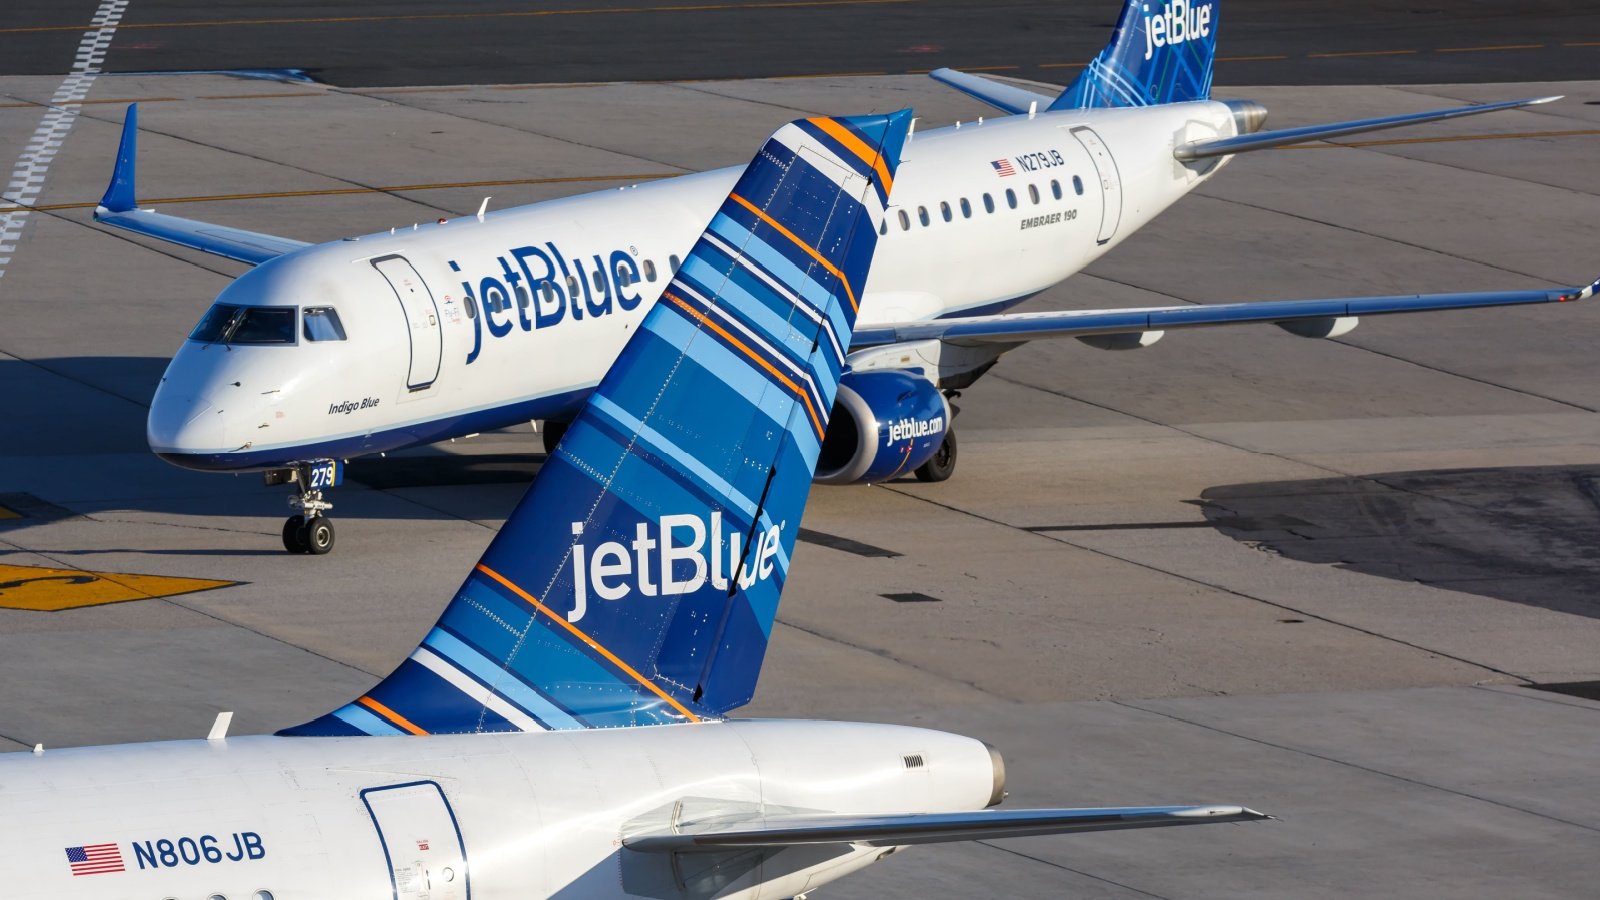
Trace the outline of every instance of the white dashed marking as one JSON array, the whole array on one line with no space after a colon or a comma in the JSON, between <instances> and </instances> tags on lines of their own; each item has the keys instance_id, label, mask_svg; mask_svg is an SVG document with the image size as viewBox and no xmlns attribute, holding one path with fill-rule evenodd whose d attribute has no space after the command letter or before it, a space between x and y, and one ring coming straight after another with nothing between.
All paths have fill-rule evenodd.
<instances>
[{"instance_id":1,"label":"white dashed marking","mask_svg":"<svg viewBox=\"0 0 1600 900\"><path fill-rule=\"evenodd\" d=\"M0 195L0 252L13 253L29 214L25 207L33 205L41 192L48 169L79 115L77 108L68 108L63 105L84 100L99 70L99 65L130 0L103 0L91 22L94 27L85 33L80 43L73 68L53 95L41 122L16 162L5 193ZM0 257L0 278L4 275L10 256Z\"/></svg>"}]
</instances>

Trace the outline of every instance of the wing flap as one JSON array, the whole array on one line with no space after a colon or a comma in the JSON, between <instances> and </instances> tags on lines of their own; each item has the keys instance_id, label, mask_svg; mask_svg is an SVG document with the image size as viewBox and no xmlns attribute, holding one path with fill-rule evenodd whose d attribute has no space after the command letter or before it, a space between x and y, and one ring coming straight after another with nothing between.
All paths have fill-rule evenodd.
<instances>
[{"instance_id":1,"label":"wing flap","mask_svg":"<svg viewBox=\"0 0 1600 900\"><path fill-rule=\"evenodd\" d=\"M929 73L930 77L1007 113L1016 114L1027 113L1032 105L1037 104L1037 110L1047 110L1056 98L1037 93L1012 85L948 68L941 68Z\"/></svg>"},{"instance_id":2,"label":"wing flap","mask_svg":"<svg viewBox=\"0 0 1600 900\"><path fill-rule=\"evenodd\" d=\"M131 104L125 117L114 171L106 192L94 213L95 220L103 224L254 265L310 245L306 242L139 209L136 200L136 166L138 119L138 104Z\"/></svg>"},{"instance_id":3,"label":"wing flap","mask_svg":"<svg viewBox=\"0 0 1600 900\"><path fill-rule=\"evenodd\" d=\"M1438 121L1552 102L1562 98L1557 95L1424 112L1260 132L1232 137L1194 142L1176 147L1172 154L1181 162L1332 138L1354 134Z\"/></svg>"},{"instance_id":4,"label":"wing flap","mask_svg":"<svg viewBox=\"0 0 1600 900\"><path fill-rule=\"evenodd\" d=\"M956 345L1021 344L1032 340L1134 333L1200 327L1262 323L1275 323L1418 312L1577 301L1593 296L1600 283L1587 286L1558 289L1256 302L1112 310L1077 310L943 319L857 328L853 348L935 339Z\"/></svg>"},{"instance_id":5,"label":"wing flap","mask_svg":"<svg viewBox=\"0 0 1600 900\"><path fill-rule=\"evenodd\" d=\"M814 844L855 844L883 847L971 840L1264 820L1272 817L1241 806L1191 806L1064 809L992 810L951 813L857 816L853 815L792 815L763 818L760 825L722 824L669 833L653 833L624 838L623 844L633 851L652 853L717 852L751 848L772 848Z\"/></svg>"}]
</instances>

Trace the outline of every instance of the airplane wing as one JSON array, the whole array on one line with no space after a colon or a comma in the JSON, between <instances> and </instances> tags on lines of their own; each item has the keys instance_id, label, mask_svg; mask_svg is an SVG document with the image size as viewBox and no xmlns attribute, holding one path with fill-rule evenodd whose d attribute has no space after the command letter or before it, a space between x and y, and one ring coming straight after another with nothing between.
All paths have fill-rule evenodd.
<instances>
[{"instance_id":1,"label":"airplane wing","mask_svg":"<svg viewBox=\"0 0 1600 900\"><path fill-rule=\"evenodd\" d=\"M1576 301L1590 298L1600 287L1599 281L1588 286L1557 289L1330 299L1275 301L1103 310L1076 310L939 319L861 327L856 332L851 349L933 339L960 346L1019 344L1038 339L1070 337L1088 339L1117 335L1159 335L1171 329L1270 322L1302 336L1329 337L1348 332L1359 316Z\"/></svg>"},{"instance_id":2,"label":"airplane wing","mask_svg":"<svg viewBox=\"0 0 1600 900\"><path fill-rule=\"evenodd\" d=\"M1055 98L984 77L947 68L940 68L929 73L930 77L1012 115L1027 113L1035 103L1040 110L1048 109Z\"/></svg>"},{"instance_id":3,"label":"airplane wing","mask_svg":"<svg viewBox=\"0 0 1600 900\"><path fill-rule=\"evenodd\" d=\"M1197 141L1174 148L1174 157L1181 161L1221 156L1361 133L1548 103L1561 99L1560 95L1466 106L1439 110L1270 131L1261 131L1234 137Z\"/></svg>"},{"instance_id":4,"label":"airplane wing","mask_svg":"<svg viewBox=\"0 0 1600 900\"><path fill-rule=\"evenodd\" d=\"M173 216L137 208L135 186L135 164L137 137L137 104L131 104L126 115L112 180L94 214L95 220L101 223L253 265L309 245L305 242Z\"/></svg>"},{"instance_id":5,"label":"airplane wing","mask_svg":"<svg viewBox=\"0 0 1600 900\"><path fill-rule=\"evenodd\" d=\"M753 826L750 821L681 827L670 833L650 833L624 838L623 845L634 851L650 853L721 852L738 849L783 847L810 844L851 844L886 847L969 840L1262 820L1272 817L1240 806L1194 806L1063 809L991 810L951 813L858 816L829 814L766 816Z\"/></svg>"}]
</instances>

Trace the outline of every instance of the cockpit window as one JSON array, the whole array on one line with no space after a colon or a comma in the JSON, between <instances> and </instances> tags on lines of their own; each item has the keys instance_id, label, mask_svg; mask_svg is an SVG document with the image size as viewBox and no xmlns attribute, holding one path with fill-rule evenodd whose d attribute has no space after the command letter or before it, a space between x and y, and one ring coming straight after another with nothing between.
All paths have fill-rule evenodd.
<instances>
[{"instance_id":1,"label":"cockpit window","mask_svg":"<svg viewBox=\"0 0 1600 900\"><path fill-rule=\"evenodd\" d=\"M295 344L295 324L297 309L293 307L259 307L216 304L205 315L190 336L191 340L208 343L239 344Z\"/></svg>"},{"instance_id":2,"label":"cockpit window","mask_svg":"<svg viewBox=\"0 0 1600 900\"><path fill-rule=\"evenodd\" d=\"M214 304L205 314L189 337L192 340L207 343L215 342L221 340L232 325L239 308L232 305Z\"/></svg>"},{"instance_id":3,"label":"cockpit window","mask_svg":"<svg viewBox=\"0 0 1600 900\"><path fill-rule=\"evenodd\" d=\"M295 342L295 323L297 311L295 307L242 307L231 335L225 337L225 342L231 344L291 344Z\"/></svg>"},{"instance_id":4,"label":"cockpit window","mask_svg":"<svg viewBox=\"0 0 1600 900\"><path fill-rule=\"evenodd\" d=\"M303 334L308 341L346 341L346 334L336 310L331 307L306 307L303 312Z\"/></svg>"}]
</instances>

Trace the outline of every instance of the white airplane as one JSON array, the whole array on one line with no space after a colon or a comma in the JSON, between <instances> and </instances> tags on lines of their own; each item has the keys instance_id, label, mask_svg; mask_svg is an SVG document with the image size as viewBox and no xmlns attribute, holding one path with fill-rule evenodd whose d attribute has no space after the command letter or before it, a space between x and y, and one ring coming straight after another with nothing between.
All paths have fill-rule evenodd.
<instances>
[{"instance_id":1,"label":"white airplane","mask_svg":"<svg viewBox=\"0 0 1600 900\"><path fill-rule=\"evenodd\" d=\"M134 190L136 109L129 108L113 181L95 215L100 222L257 265L226 288L176 354L152 402L147 429L151 448L170 463L203 471L265 470L267 483L295 485L282 538L290 552L326 553L335 540L325 491L341 481L344 460L542 419L548 451L635 330L742 169L730 168L316 245L138 210ZM1252 101L1209 101L1218 0L1172 0L1161 7L1129 0L1109 46L1059 98L948 70L933 76L1012 115L915 134L870 279L861 291L862 321L817 479L832 484L885 481L910 472L929 482L950 477L957 459L950 397L985 373L1003 353L1033 339L1073 337L1102 350L1145 348L1174 328L1269 322L1306 338L1343 336L1365 315L1581 299L1593 288L1012 314L1001 312L1084 268L1212 176L1239 152L1548 102L1542 98L1278 131L1260 131L1267 111Z\"/></svg>"},{"instance_id":2,"label":"white airplane","mask_svg":"<svg viewBox=\"0 0 1600 900\"><path fill-rule=\"evenodd\" d=\"M852 336L858 301L882 223L911 119L906 110L878 117L802 119L775 132L724 198L663 294L631 330L613 368L578 408L566 435L430 633L396 671L348 706L273 736L229 738L220 722L210 739L0 755L0 852L9 896L81 900L168 898L227 900L494 900L498 898L794 898L910 845L955 840L1257 820L1266 816L1238 806L990 810L1005 797L1001 757L981 741L922 729L867 724L724 720L752 695Z\"/></svg>"}]
</instances>

